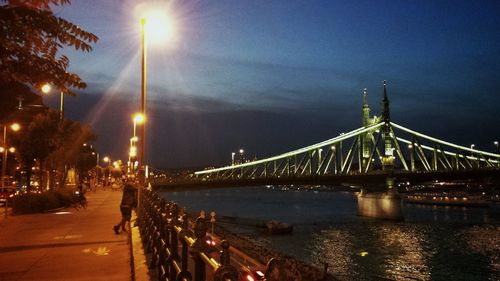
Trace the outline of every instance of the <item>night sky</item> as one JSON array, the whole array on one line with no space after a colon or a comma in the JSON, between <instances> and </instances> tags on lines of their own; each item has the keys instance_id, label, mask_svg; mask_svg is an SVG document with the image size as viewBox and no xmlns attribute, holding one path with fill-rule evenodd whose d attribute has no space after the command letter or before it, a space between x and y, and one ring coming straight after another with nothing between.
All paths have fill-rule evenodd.
<instances>
[{"instance_id":1,"label":"night sky","mask_svg":"<svg viewBox=\"0 0 500 281\"><path fill-rule=\"evenodd\" d=\"M148 89L147 162L158 168L216 166L229 164L232 152L243 147L249 157L263 158L324 140L359 127L361 123L362 88L368 88L368 99L373 113L379 114L383 80L387 80L391 107L391 117L394 122L432 136L466 146L474 143L478 149L494 151L493 140L500 140L500 78L500 1L375 1L188 1L150 2L167 10L173 21L174 38L162 45L148 45ZM79 73L89 86L76 97L67 97L65 106L66 116L90 124L98 136L96 147L101 153L126 160L132 129L131 114L140 109L140 26L136 0L74 0L72 5L54 9L57 14L96 34L100 39L90 54L64 50L71 60L71 70ZM51 107L58 108L58 94L44 99Z\"/></svg>"}]
</instances>

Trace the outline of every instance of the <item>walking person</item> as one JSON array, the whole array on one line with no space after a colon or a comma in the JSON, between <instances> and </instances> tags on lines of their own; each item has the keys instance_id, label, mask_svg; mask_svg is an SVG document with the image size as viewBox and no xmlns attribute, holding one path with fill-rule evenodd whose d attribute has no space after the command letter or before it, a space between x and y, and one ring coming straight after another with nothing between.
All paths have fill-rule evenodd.
<instances>
[{"instance_id":1,"label":"walking person","mask_svg":"<svg viewBox=\"0 0 500 281\"><path fill-rule=\"evenodd\" d=\"M85 194L84 184L82 179L79 179L79 182L78 182L76 194L77 194L77 203L78 205L74 208L79 209L80 207L86 210L87 202L84 192Z\"/></svg>"},{"instance_id":2,"label":"walking person","mask_svg":"<svg viewBox=\"0 0 500 281\"><path fill-rule=\"evenodd\" d=\"M120 227L122 231L126 231L125 226L128 221L130 228L130 222L132 209L135 209L137 202L137 190L134 185L134 178L129 178L126 182L123 190L122 199L120 205L120 209L122 217L120 222L117 225L113 226L113 231L114 229L115 234L120 234Z\"/></svg>"}]
</instances>

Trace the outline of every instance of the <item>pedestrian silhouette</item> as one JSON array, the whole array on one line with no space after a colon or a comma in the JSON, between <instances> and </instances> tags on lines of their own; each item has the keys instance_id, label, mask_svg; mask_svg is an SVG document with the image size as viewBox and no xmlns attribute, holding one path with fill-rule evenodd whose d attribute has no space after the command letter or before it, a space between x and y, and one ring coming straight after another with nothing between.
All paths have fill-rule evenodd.
<instances>
[{"instance_id":1,"label":"pedestrian silhouette","mask_svg":"<svg viewBox=\"0 0 500 281\"><path fill-rule=\"evenodd\" d=\"M81 208L86 209L87 203L87 201L84 192L85 192L83 184L84 184L82 179L80 179L78 184L76 193L77 193L78 206L75 208L83 207Z\"/></svg>"},{"instance_id":2,"label":"pedestrian silhouette","mask_svg":"<svg viewBox=\"0 0 500 281\"><path fill-rule=\"evenodd\" d=\"M113 231L114 229L115 234L119 234L121 228L121 231L126 231L125 226L128 221L130 228L130 222L132 209L135 209L137 204L137 190L134 185L134 178L127 179L127 180L123 189L122 199L120 205L120 209L122 217L120 222L117 225L113 226Z\"/></svg>"}]
</instances>

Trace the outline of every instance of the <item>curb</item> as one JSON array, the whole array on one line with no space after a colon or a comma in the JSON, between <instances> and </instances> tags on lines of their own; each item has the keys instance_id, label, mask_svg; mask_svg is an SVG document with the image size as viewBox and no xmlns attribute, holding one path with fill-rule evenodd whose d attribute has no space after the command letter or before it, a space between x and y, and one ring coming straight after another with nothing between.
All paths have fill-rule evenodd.
<instances>
[{"instance_id":1,"label":"curb","mask_svg":"<svg viewBox=\"0 0 500 281\"><path fill-rule=\"evenodd\" d=\"M130 250L131 278L132 281L157 281L158 277L154 269L149 268L148 263L148 259L145 253L142 242L139 227L137 226L131 227L136 221L137 218L135 213L131 218L130 233Z\"/></svg>"},{"instance_id":2,"label":"curb","mask_svg":"<svg viewBox=\"0 0 500 281\"><path fill-rule=\"evenodd\" d=\"M129 225L128 240L130 255L130 261L131 277L131 281L135 281L135 259L133 246L132 241L132 226L130 221ZM132 222L132 219L131 220Z\"/></svg>"}]
</instances>

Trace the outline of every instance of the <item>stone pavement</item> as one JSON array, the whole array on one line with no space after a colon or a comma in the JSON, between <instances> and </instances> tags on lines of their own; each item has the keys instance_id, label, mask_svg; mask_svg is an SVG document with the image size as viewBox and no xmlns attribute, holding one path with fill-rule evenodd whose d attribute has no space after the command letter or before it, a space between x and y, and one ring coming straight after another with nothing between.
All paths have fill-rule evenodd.
<instances>
[{"instance_id":1,"label":"stone pavement","mask_svg":"<svg viewBox=\"0 0 500 281\"><path fill-rule=\"evenodd\" d=\"M48 280L52 281L107 280L125 281L130 280L149 280L144 264L143 253L137 250L131 252L131 245L128 233L114 234L112 228L121 218L119 207L122 192L116 191L106 191L100 190L96 192L88 191L86 194L88 205L86 209L67 208L59 211L50 213L10 216L5 219L1 210L0 227L0 281ZM135 274L134 264L140 268L139 275ZM136 255L134 263L131 253ZM137 233L133 238L138 239Z\"/></svg>"}]
</instances>

